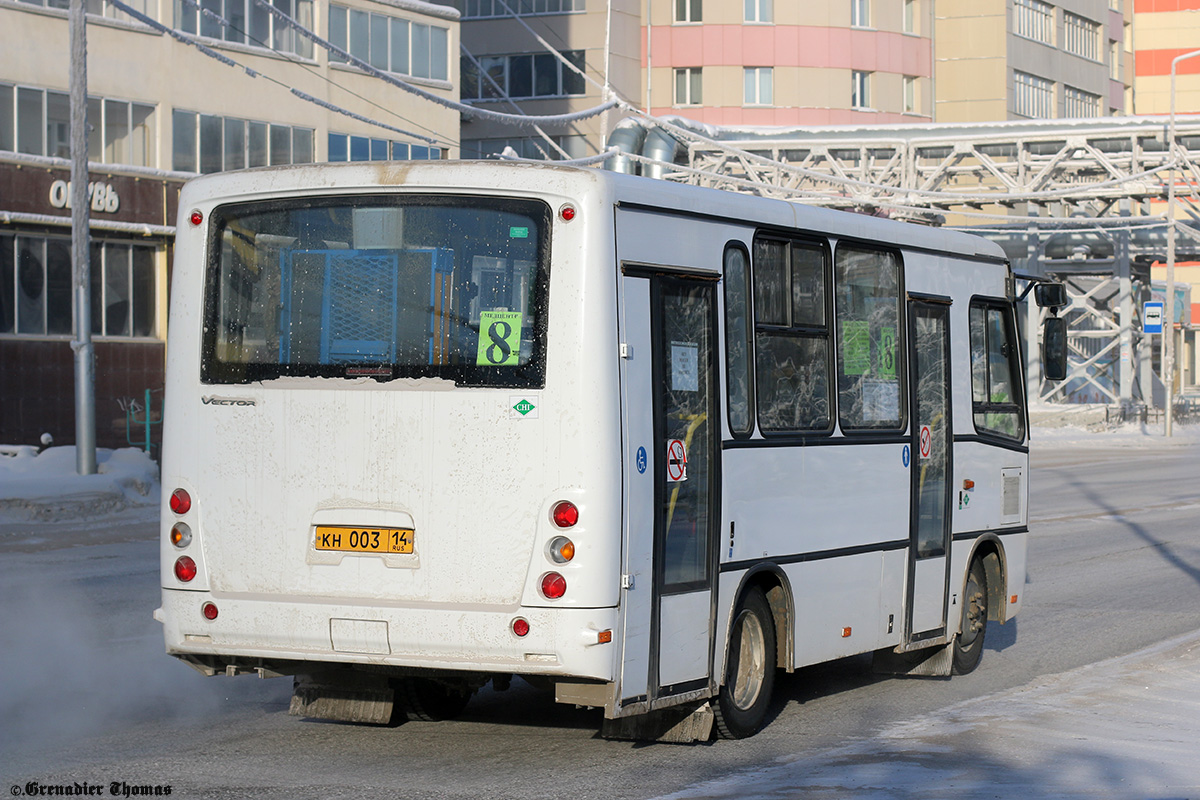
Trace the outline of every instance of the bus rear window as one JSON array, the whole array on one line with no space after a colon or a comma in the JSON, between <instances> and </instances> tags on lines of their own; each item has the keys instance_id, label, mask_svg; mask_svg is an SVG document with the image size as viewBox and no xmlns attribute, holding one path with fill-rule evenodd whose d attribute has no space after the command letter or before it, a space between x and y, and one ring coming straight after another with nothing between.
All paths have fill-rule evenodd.
<instances>
[{"instance_id":1,"label":"bus rear window","mask_svg":"<svg viewBox=\"0 0 1200 800\"><path fill-rule=\"evenodd\" d=\"M445 378L460 385L535 388L543 386L549 251L550 209L542 202L510 199L409 195L305 198L218 207L212 215L202 373L204 383L246 383L288 376L310 377Z\"/></svg>"}]
</instances>

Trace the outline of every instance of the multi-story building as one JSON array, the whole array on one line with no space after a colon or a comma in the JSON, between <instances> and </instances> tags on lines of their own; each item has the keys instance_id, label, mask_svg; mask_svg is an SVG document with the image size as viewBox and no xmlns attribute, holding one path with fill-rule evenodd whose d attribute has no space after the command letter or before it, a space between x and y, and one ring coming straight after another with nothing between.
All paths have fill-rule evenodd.
<instances>
[{"instance_id":1,"label":"multi-story building","mask_svg":"<svg viewBox=\"0 0 1200 800\"><path fill-rule=\"evenodd\" d=\"M1133 112L1139 114L1167 114L1170 110L1170 74L1172 61L1177 57L1200 48L1200 0L1133 0L1133 20L1131 48L1135 61L1133 84ZM1180 61L1176 70L1176 109L1181 112L1200 112L1200 57Z\"/></svg>"},{"instance_id":2,"label":"multi-story building","mask_svg":"<svg viewBox=\"0 0 1200 800\"><path fill-rule=\"evenodd\" d=\"M1097 117L1127 113L1132 66L1129 48L1131 11L1116 0L937 0L934 40L935 62L935 121L958 122Z\"/></svg>"},{"instance_id":3,"label":"multi-story building","mask_svg":"<svg viewBox=\"0 0 1200 800\"><path fill-rule=\"evenodd\" d=\"M125 411L131 399L141 404L151 389L152 416L161 406L170 266L178 190L190 175L236 168L329 160L423 159L457 156L460 114L344 64L270 12L262 0L128 0L134 10L207 46L221 61L102 0L87 0L89 157L92 332L95 344L97 440L102 447L126 444ZM47 431L60 443L74 442L74 299L70 246L69 171L70 72L67 0L0 0L0 219L0 443L34 443ZM273 0L273 6L373 67L448 100L458 100L458 13L420 0Z\"/></svg>"}]
</instances>

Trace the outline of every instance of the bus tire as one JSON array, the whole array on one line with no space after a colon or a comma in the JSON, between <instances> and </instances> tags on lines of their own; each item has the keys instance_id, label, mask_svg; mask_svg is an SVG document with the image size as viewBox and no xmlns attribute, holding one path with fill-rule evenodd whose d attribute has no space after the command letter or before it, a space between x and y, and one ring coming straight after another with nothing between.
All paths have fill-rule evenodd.
<instances>
[{"instance_id":1,"label":"bus tire","mask_svg":"<svg viewBox=\"0 0 1200 800\"><path fill-rule=\"evenodd\" d=\"M964 675L970 673L978 666L982 655L989 612L987 575L981 560L976 559L971 564L963 597L961 629L955 638L953 648L953 674Z\"/></svg>"},{"instance_id":2,"label":"bus tire","mask_svg":"<svg viewBox=\"0 0 1200 800\"><path fill-rule=\"evenodd\" d=\"M396 680L396 696L397 710L402 712L404 718L414 721L442 721L457 718L465 708L474 693L465 687L452 686L442 682L426 678L408 677Z\"/></svg>"},{"instance_id":3,"label":"bus tire","mask_svg":"<svg viewBox=\"0 0 1200 800\"><path fill-rule=\"evenodd\" d=\"M752 735L763 726L771 700L775 678L776 656L775 626L768 602L761 589L753 588L746 593L736 610L731 627L724 682L720 688L713 708L716 726L721 739L741 739Z\"/></svg>"}]
</instances>

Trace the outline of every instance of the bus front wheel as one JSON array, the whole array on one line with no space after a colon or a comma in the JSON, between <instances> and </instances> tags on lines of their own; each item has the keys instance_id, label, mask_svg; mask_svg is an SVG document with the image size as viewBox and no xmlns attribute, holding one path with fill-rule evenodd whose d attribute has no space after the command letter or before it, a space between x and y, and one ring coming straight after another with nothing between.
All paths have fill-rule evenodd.
<instances>
[{"instance_id":1,"label":"bus front wheel","mask_svg":"<svg viewBox=\"0 0 1200 800\"><path fill-rule=\"evenodd\" d=\"M773 689L776 661L774 621L766 597L760 589L754 588L744 596L735 613L731 629L724 682L719 691L714 708L715 720L720 737L728 739L746 738L761 728L765 720Z\"/></svg>"},{"instance_id":2,"label":"bus front wheel","mask_svg":"<svg viewBox=\"0 0 1200 800\"><path fill-rule=\"evenodd\" d=\"M989 612L987 576L982 561L976 559L970 567L963 599L961 629L954 641L953 650L953 670L955 674L963 675L972 672L979 664L983 649Z\"/></svg>"}]
</instances>

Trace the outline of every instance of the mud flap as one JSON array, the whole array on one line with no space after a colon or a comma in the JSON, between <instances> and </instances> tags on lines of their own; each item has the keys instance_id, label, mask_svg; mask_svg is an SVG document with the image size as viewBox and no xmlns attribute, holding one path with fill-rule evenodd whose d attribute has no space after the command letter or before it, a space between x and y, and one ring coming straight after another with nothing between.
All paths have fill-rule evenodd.
<instances>
[{"instance_id":1,"label":"mud flap","mask_svg":"<svg viewBox=\"0 0 1200 800\"><path fill-rule=\"evenodd\" d=\"M697 707L691 705L667 708L629 717L604 720L601 730L601 737L608 739L685 743L709 741L713 730L714 716L709 704L706 702Z\"/></svg>"},{"instance_id":2,"label":"mud flap","mask_svg":"<svg viewBox=\"0 0 1200 800\"><path fill-rule=\"evenodd\" d=\"M950 677L953 661L953 640L947 645L900 653L893 650L875 650L872 667L875 673L882 674L935 677Z\"/></svg>"},{"instance_id":3,"label":"mud flap","mask_svg":"<svg viewBox=\"0 0 1200 800\"><path fill-rule=\"evenodd\" d=\"M388 724L392 719L396 694L385 677L357 674L347 671L296 676L289 712L293 716L357 723Z\"/></svg>"}]
</instances>

